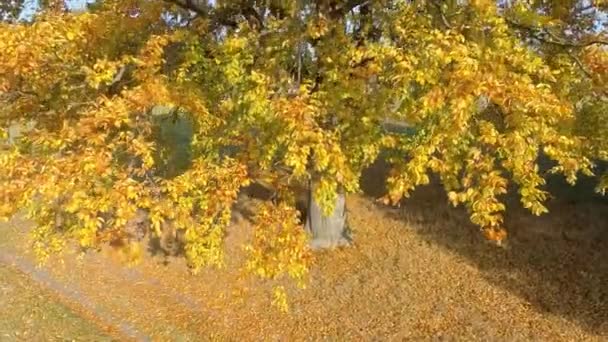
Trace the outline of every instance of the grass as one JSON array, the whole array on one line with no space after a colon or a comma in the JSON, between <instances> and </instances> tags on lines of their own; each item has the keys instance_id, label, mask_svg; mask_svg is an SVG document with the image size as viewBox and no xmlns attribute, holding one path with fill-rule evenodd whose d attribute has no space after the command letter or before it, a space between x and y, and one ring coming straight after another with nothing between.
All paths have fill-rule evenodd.
<instances>
[{"instance_id":1,"label":"grass","mask_svg":"<svg viewBox=\"0 0 608 342\"><path fill-rule=\"evenodd\" d=\"M112 339L91 322L83 318L76 312L64 305L48 292L22 273L4 265L0 265L0 341L111 341Z\"/></svg>"}]
</instances>

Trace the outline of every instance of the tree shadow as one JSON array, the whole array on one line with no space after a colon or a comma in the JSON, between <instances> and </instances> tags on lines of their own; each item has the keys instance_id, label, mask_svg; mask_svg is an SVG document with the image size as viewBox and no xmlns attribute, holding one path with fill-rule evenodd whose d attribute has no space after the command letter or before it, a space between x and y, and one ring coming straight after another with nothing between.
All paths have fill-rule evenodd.
<instances>
[{"instance_id":1,"label":"tree shadow","mask_svg":"<svg viewBox=\"0 0 608 342\"><path fill-rule=\"evenodd\" d=\"M273 196L273 190L263 186L258 183L254 182L241 190L237 199L232 208L232 215L233 223L237 223L242 220L245 220L252 223L256 214L258 206L261 202L270 201Z\"/></svg>"},{"instance_id":2,"label":"tree shadow","mask_svg":"<svg viewBox=\"0 0 608 342\"><path fill-rule=\"evenodd\" d=\"M256 182L254 182L241 190L236 201L231 208L231 224L225 231L225 238L232 234L241 234L241 232L233 228L244 223L248 226L255 223L255 217L259 209L259 206L267 202L272 201L275 194L273 190ZM164 234L158 237L150 228L150 222L146 221L144 224L146 233L140 241L145 247L148 256L155 258L163 265L167 266L178 260L184 259L185 254L185 234L183 230L175 229L173 233L178 235L168 234ZM296 194L296 209L300 212L301 220L305 217L306 204L301 189L293 189Z\"/></svg>"},{"instance_id":3,"label":"tree shadow","mask_svg":"<svg viewBox=\"0 0 608 342\"><path fill-rule=\"evenodd\" d=\"M233 219L233 223L237 223L243 220L253 224L260 204L273 201L275 194L274 190L267 187L257 182L253 182L248 186L242 189L236 202L232 208ZM295 207L299 214L300 221L304 222L308 208L308 194L306 188L295 186L291 186L290 190L294 196L295 202Z\"/></svg>"},{"instance_id":4,"label":"tree shadow","mask_svg":"<svg viewBox=\"0 0 608 342\"><path fill-rule=\"evenodd\" d=\"M509 233L508 246L503 250L485 242L478 229L470 223L466 211L462 208L454 208L449 205L444 191L436 179L429 185L418 188L403 204L401 210L384 210L385 214L404 221L428 242L438 244L465 257L468 262L477 267L488 281L506 289L529 302L532 307L541 312L565 318L596 334L608 334L608 199L593 193L594 180L585 179L572 188L558 176L550 178L547 186L553 197L548 203L549 213L538 217L532 215L520 205L517 197L513 195L506 198L507 208L505 223ZM363 174L362 187L366 195L376 198L385 194L385 181L388 167L383 161L378 161Z\"/></svg>"},{"instance_id":5,"label":"tree shadow","mask_svg":"<svg viewBox=\"0 0 608 342\"><path fill-rule=\"evenodd\" d=\"M147 241L147 250L150 256L155 257L161 258L161 263L166 266L168 266L174 258L183 258L185 255L185 249L184 243L178 240L173 241L169 242L175 245L167 247L169 246L164 245L160 237L151 234Z\"/></svg>"}]
</instances>

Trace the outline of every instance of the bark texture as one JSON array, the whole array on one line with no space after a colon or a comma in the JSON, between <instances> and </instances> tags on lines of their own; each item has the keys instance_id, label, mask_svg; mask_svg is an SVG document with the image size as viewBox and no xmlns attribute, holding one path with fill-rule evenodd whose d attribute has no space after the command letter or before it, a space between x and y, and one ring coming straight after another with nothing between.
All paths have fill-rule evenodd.
<instances>
[{"instance_id":1,"label":"bark texture","mask_svg":"<svg viewBox=\"0 0 608 342\"><path fill-rule=\"evenodd\" d=\"M344 193L339 193L336 199L334 210L330 216L325 216L322 209L315 199L313 195L317 185L315 182L312 182L309 192L309 200L305 228L311 234L312 238L310 242L310 247L314 250L325 249L351 245L351 238L346 220L347 216L345 197Z\"/></svg>"}]
</instances>

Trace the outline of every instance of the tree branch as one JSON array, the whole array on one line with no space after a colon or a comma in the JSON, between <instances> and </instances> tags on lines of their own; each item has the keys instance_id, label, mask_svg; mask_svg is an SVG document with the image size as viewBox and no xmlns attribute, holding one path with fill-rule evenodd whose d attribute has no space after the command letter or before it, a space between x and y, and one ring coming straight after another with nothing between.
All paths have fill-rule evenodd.
<instances>
[{"instance_id":1,"label":"tree branch","mask_svg":"<svg viewBox=\"0 0 608 342\"><path fill-rule=\"evenodd\" d=\"M570 51L567 51L567 53L569 56L569 57L573 59L577 65L586 76L590 78L593 78L592 74L588 71L580 59Z\"/></svg>"},{"instance_id":2,"label":"tree branch","mask_svg":"<svg viewBox=\"0 0 608 342\"><path fill-rule=\"evenodd\" d=\"M586 68L584 64L571 50L575 48L582 48L593 45L608 45L608 40L604 40L600 38L594 37L590 39L578 41L569 41L558 36L549 30L542 28L536 28L524 25L509 18L505 17L506 22L512 26L529 32L532 34L532 38L544 43L561 47L574 62L581 71L588 79L593 81L594 78L591 72ZM600 90L601 93L608 96L608 91Z\"/></svg>"},{"instance_id":3,"label":"tree branch","mask_svg":"<svg viewBox=\"0 0 608 342\"><path fill-rule=\"evenodd\" d=\"M344 5L336 8L332 11L330 13L330 17L335 19L341 17L352 10L356 7L359 6L363 6L368 4L372 1L368 0L348 0Z\"/></svg>"},{"instance_id":4,"label":"tree branch","mask_svg":"<svg viewBox=\"0 0 608 342\"><path fill-rule=\"evenodd\" d=\"M446 16L440 3L436 1L432 1L432 3L437 9L440 15L442 22L446 27L446 28L451 29L452 27Z\"/></svg>"},{"instance_id":5,"label":"tree branch","mask_svg":"<svg viewBox=\"0 0 608 342\"><path fill-rule=\"evenodd\" d=\"M203 16L207 16L207 14L204 9L200 4L198 1L186 0L164 0L170 3L174 4L184 9L189 10L196 13L198 15Z\"/></svg>"},{"instance_id":6,"label":"tree branch","mask_svg":"<svg viewBox=\"0 0 608 342\"><path fill-rule=\"evenodd\" d=\"M569 48L582 48L593 45L608 45L608 40L597 37L591 37L587 39L582 39L579 41L568 40L564 38L558 37L555 34L544 28L537 28L528 26L504 16L505 21L512 26L529 32L532 34L533 38L544 43Z\"/></svg>"},{"instance_id":7,"label":"tree branch","mask_svg":"<svg viewBox=\"0 0 608 342\"><path fill-rule=\"evenodd\" d=\"M589 78L593 83L593 77L592 73L588 70L587 69L582 61L574 54L570 51L568 49L567 53L568 55L575 63L584 74L587 78ZM608 91L604 90L599 90L603 95L608 96Z\"/></svg>"},{"instance_id":8,"label":"tree branch","mask_svg":"<svg viewBox=\"0 0 608 342\"><path fill-rule=\"evenodd\" d=\"M264 27L264 21L262 17L258 11L252 6L249 6L244 9L244 13L251 15L254 19L255 18L258 23L260 27L260 29L263 29Z\"/></svg>"},{"instance_id":9,"label":"tree branch","mask_svg":"<svg viewBox=\"0 0 608 342\"><path fill-rule=\"evenodd\" d=\"M209 18L211 15L210 11L207 8L206 1L196 0L164 0L167 2L175 5L183 9L192 11L199 16ZM217 15L213 17L214 21L222 25L232 27L234 28L238 26L237 22L228 18Z\"/></svg>"}]
</instances>

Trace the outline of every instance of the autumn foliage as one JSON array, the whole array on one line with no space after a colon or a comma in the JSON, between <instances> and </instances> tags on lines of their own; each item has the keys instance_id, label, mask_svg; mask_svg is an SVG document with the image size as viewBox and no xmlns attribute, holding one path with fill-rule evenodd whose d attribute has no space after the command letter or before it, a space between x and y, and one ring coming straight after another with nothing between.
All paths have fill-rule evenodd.
<instances>
[{"instance_id":1,"label":"autumn foliage","mask_svg":"<svg viewBox=\"0 0 608 342\"><path fill-rule=\"evenodd\" d=\"M32 22L5 21L0 24L0 124L7 138L10 125L32 126L0 152L0 217L9 218L21 209L38 224L33 234L35 251L43 258L72 239L86 249L131 233L131 222L142 209L147 213L150 234L161 234L165 228L184 231L186 257L193 269L223 263L223 233L240 190L263 175L278 186L320 179L315 198L329 213L339 191L358 192L360 174L382 153L391 164L386 204L398 204L418 186L429 183L431 173L439 176L451 203L466 206L472 220L490 239L501 240L505 237L503 196L512 183L524 206L537 215L546 212L545 172L537 163L541 154L554 161L550 172L562 174L571 184L582 174L593 175L595 163L608 160L608 122L607 107L608 54L605 28L592 19L607 7L602 1L583 9L577 0L548 5L544 2L478 0L470 1L214 1L97 1L87 12L71 13L53 2L37 13ZM272 278L285 273L302 280L311 261L304 234L288 188L258 211L249 267L255 273ZM181 169L173 166L174 148L161 140L157 109L168 108L165 120L189 120L193 130L188 164ZM388 120L406 124L408 133L387 129ZM608 188L606 175L598 184L598 192Z\"/></svg>"}]
</instances>

